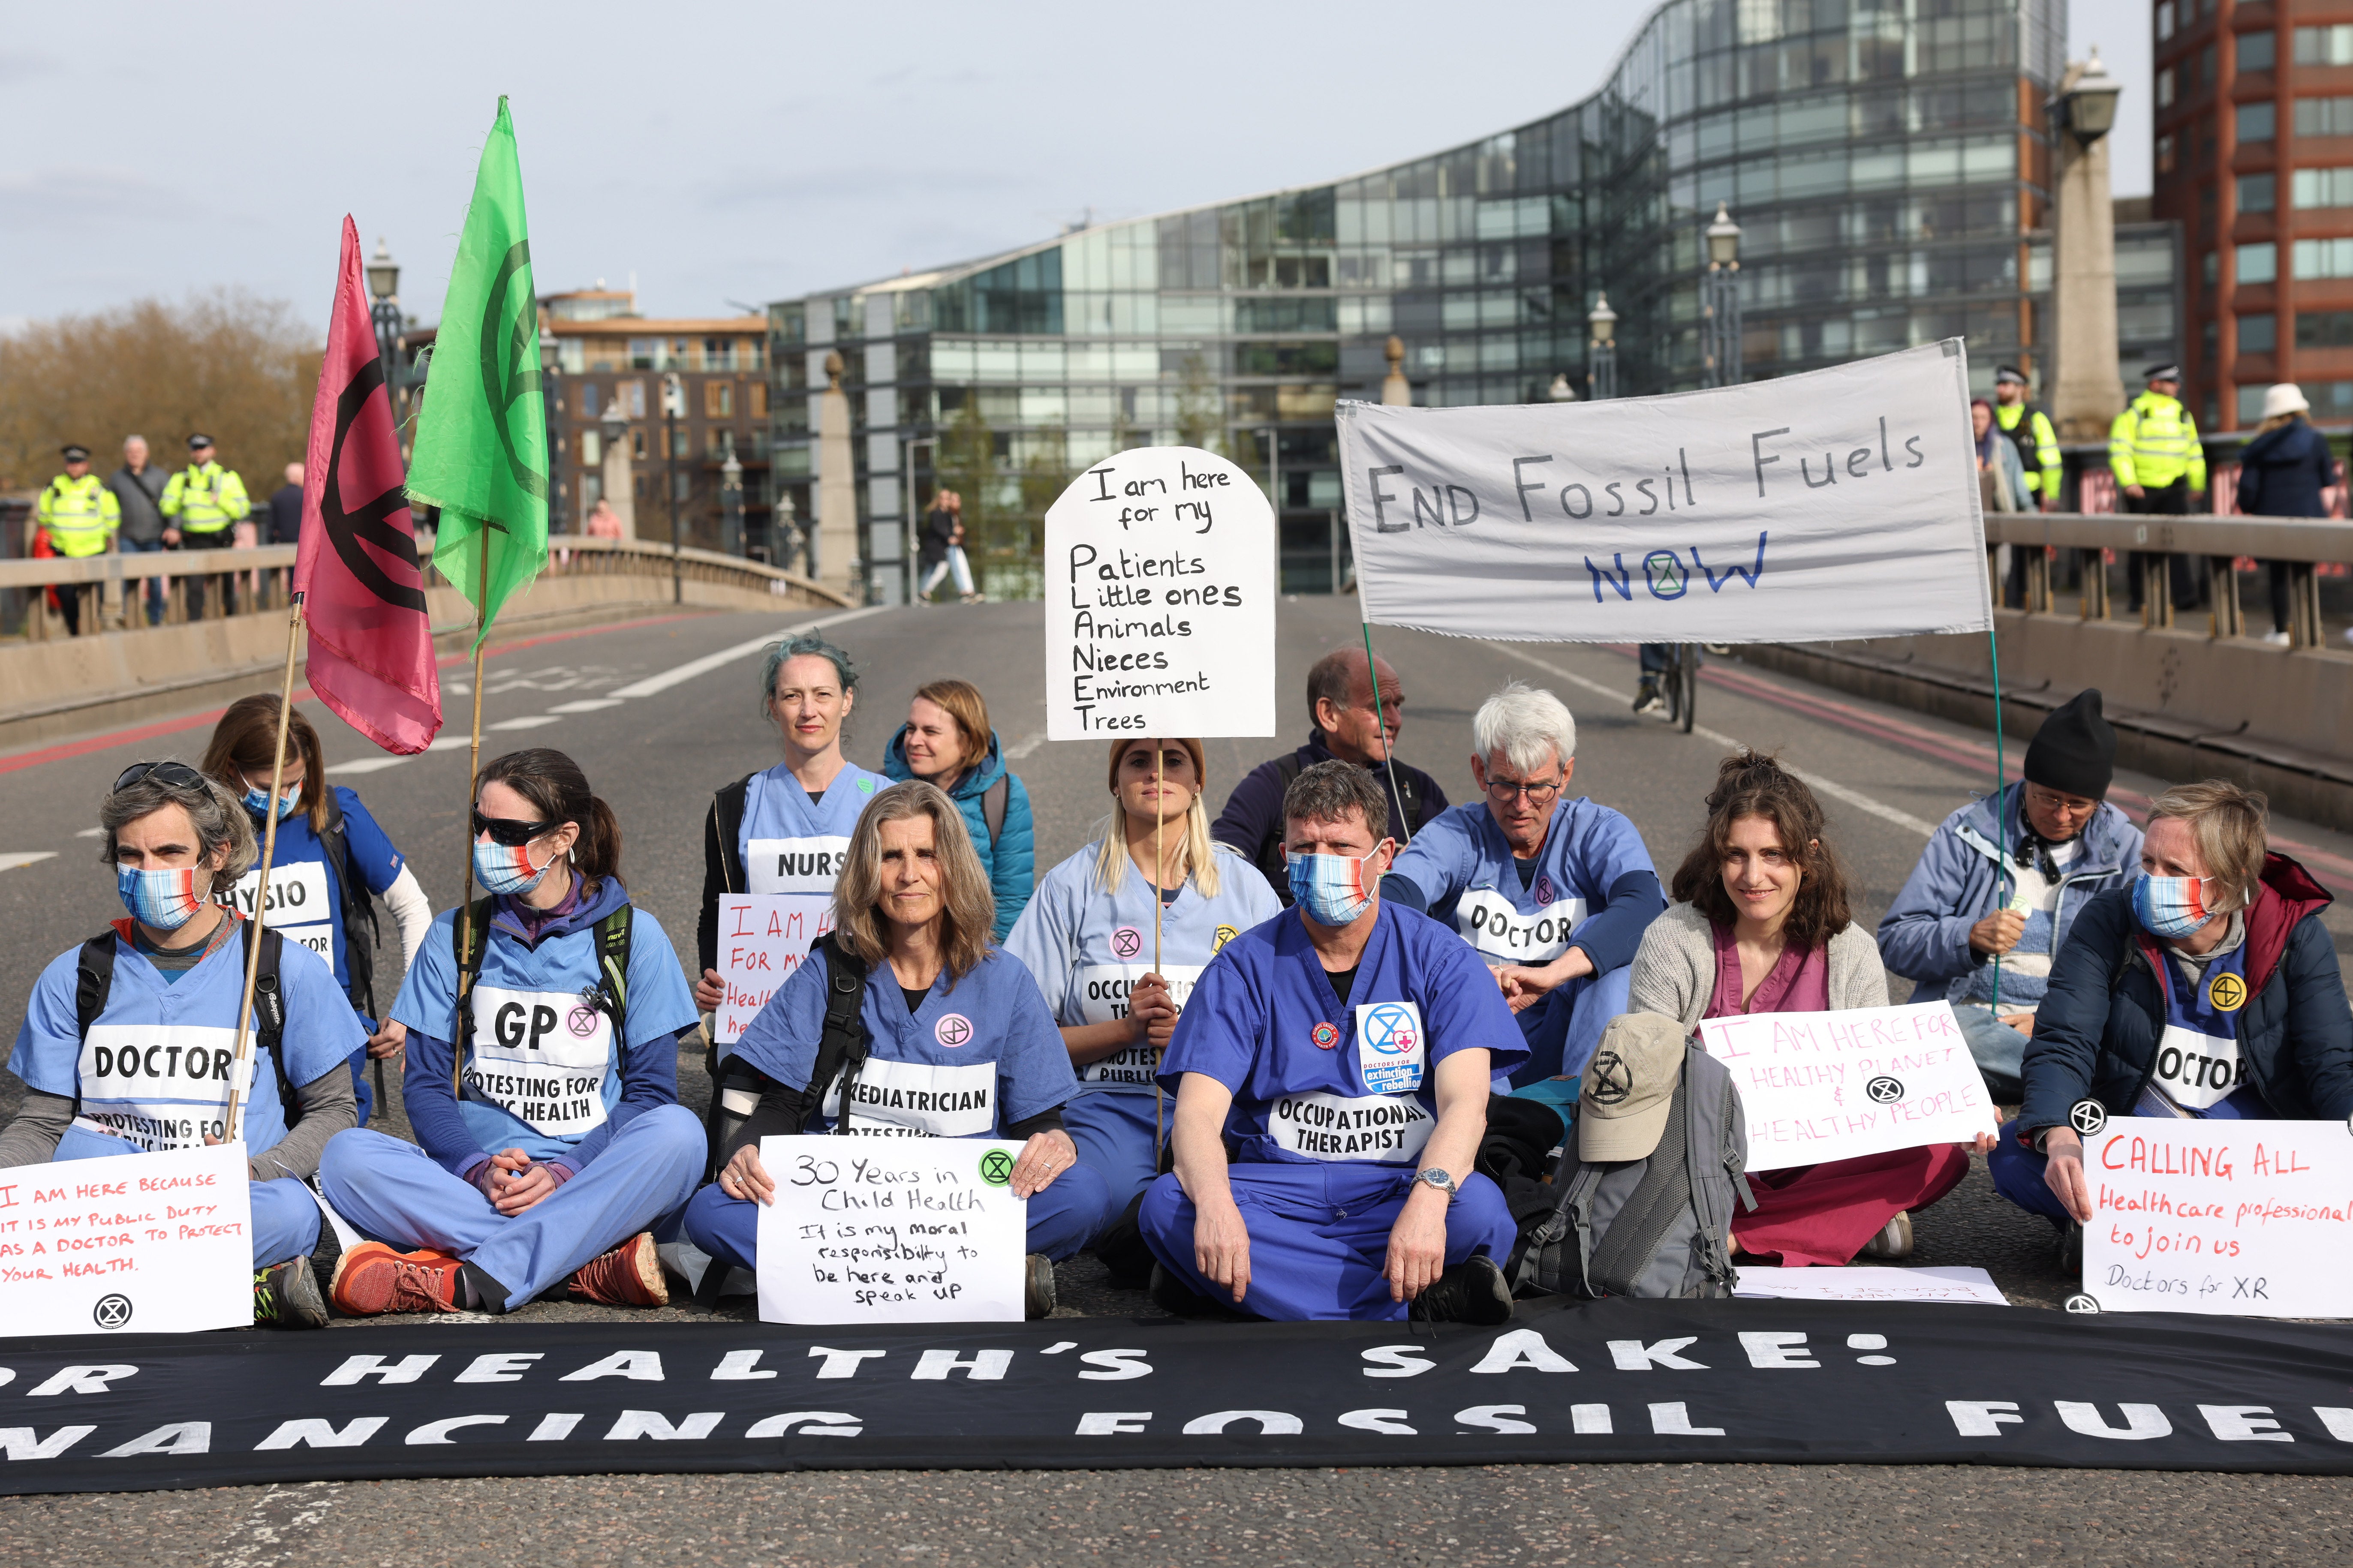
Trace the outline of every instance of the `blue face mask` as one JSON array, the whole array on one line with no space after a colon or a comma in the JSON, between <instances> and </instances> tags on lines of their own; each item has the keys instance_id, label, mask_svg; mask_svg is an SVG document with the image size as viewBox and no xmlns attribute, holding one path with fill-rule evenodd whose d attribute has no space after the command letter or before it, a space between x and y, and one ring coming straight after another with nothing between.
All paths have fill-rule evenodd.
<instances>
[{"instance_id":1,"label":"blue face mask","mask_svg":"<svg viewBox=\"0 0 2353 1568\"><path fill-rule=\"evenodd\" d=\"M186 924L203 907L205 900L196 886L198 872L195 868L141 869L117 865L118 891L123 904L134 919L146 927L163 931L176 931Z\"/></svg>"},{"instance_id":2,"label":"blue face mask","mask_svg":"<svg viewBox=\"0 0 2353 1568\"><path fill-rule=\"evenodd\" d=\"M1375 890L1366 883L1366 862L1380 851L1377 849L1356 858L1324 854L1293 855L1288 860L1288 880L1296 903L1317 923L1329 927L1345 926L1360 917L1374 900Z\"/></svg>"},{"instance_id":3,"label":"blue face mask","mask_svg":"<svg viewBox=\"0 0 2353 1568\"><path fill-rule=\"evenodd\" d=\"M266 790L257 787L248 787L243 797L243 805L258 819L264 819L269 812L269 796ZM289 787L280 802L276 815L281 821L293 814L299 805L302 785L298 784Z\"/></svg>"}]
</instances>

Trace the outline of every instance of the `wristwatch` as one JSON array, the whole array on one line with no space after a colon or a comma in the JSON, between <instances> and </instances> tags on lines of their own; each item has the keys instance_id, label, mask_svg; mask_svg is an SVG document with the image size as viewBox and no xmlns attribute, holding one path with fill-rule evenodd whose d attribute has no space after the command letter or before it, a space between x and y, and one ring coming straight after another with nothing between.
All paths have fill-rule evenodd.
<instances>
[{"instance_id":1,"label":"wristwatch","mask_svg":"<svg viewBox=\"0 0 2353 1568\"><path fill-rule=\"evenodd\" d=\"M1435 1167L1428 1167L1417 1171L1413 1179L1417 1182L1440 1190L1448 1194L1451 1202L1459 1193L1458 1184L1446 1171Z\"/></svg>"}]
</instances>

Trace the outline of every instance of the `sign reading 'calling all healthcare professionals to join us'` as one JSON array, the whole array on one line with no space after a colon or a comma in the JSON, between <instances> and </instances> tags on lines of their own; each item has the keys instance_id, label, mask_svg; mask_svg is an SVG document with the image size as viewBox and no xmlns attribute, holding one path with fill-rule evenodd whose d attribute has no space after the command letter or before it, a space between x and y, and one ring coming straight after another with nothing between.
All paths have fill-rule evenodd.
<instances>
[{"instance_id":1,"label":"sign reading 'calling all healthcare professionals to join us'","mask_svg":"<svg viewBox=\"0 0 2353 1568\"><path fill-rule=\"evenodd\" d=\"M1048 511L1045 521L1048 737L1054 742L1142 736L1263 737L1274 735L1275 526L1270 502L1249 474L1224 458L1193 447L1155 447L1123 451L1081 473Z\"/></svg>"}]
</instances>

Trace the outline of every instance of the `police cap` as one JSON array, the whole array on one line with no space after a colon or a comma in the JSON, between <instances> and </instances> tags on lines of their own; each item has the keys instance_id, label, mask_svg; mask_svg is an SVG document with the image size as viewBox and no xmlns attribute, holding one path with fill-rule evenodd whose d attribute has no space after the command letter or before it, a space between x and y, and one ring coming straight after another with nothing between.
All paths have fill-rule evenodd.
<instances>
[{"instance_id":1,"label":"police cap","mask_svg":"<svg viewBox=\"0 0 2353 1568\"><path fill-rule=\"evenodd\" d=\"M2147 381L2168 380L2179 382L2181 378L2180 369L2177 363L2167 363L2150 367L2145 374L2144 379Z\"/></svg>"},{"instance_id":2,"label":"police cap","mask_svg":"<svg viewBox=\"0 0 2353 1568\"><path fill-rule=\"evenodd\" d=\"M2012 365L2003 364L1998 367L1994 379L1997 385L2005 383L2014 383L2021 385L2028 385L2027 377L2020 369Z\"/></svg>"},{"instance_id":3,"label":"police cap","mask_svg":"<svg viewBox=\"0 0 2353 1568\"><path fill-rule=\"evenodd\" d=\"M190 435L187 439L187 447L191 452L214 447L216 442L207 435L199 433Z\"/></svg>"},{"instance_id":4,"label":"police cap","mask_svg":"<svg viewBox=\"0 0 2353 1568\"><path fill-rule=\"evenodd\" d=\"M90 459L90 450L85 447L79 444L68 444L61 447L61 456L67 463L86 462Z\"/></svg>"}]
</instances>

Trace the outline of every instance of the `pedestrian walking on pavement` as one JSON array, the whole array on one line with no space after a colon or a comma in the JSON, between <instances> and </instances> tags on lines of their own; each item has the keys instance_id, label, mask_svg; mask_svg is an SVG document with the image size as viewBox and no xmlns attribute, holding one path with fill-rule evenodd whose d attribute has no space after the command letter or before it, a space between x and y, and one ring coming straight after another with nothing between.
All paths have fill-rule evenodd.
<instances>
[{"instance_id":1,"label":"pedestrian walking on pavement","mask_svg":"<svg viewBox=\"0 0 2353 1568\"><path fill-rule=\"evenodd\" d=\"M164 544L173 549L214 550L229 548L234 543L230 525L249 516L251 507L243 481L236 471L225 469L216 459L216 447L210 436L199 433L188 437L189 467L171 476L158 507L165 521ZM201 620L206 594L205 577L189 577L185 584L188 620ZM232 573L211 576L219 593L223 616L232 613Z\"/></svg>"},{"instance_id":2,"label":"pedestrian walking on pavement","mask_svg":"<svg viewBox=\"0 0 2353 1568\"><path fill-rule=\"evenodd\" d=\"M301 461L286 464L284 471L285 483L269 498L269 537L261 542L272 544L294 544L299 543L306 469Z\"/></svg>"},{"instance_id":3,"label":"pedestrian walking on pavement","mask_svg":"<svg viewBox=\"0 0 2353 1568\"><path fill-rule=\"evenodd\" d=\"M164 469L151 463L149 444L142 436L132 435L123 443L123 464L105 482L117 499L121 522L117 543L123 552L161 553L165 523L159 505L168 477ZM146 625L161 625L164 610L164 579L159 576L145 577ZM132 598L139 593L138 579L125 579L123 616L126 626L132 625Z\"/></svg>"},{"instance_id":4,"label":"pedestrian walking on pavement","mask_svg":"<svg viewBox=\"0 0 2353 1568\"><path fill-rule=\"evenodd\" d=\"M2235 499L2236 510L2248 516L2325 518L2329 514L2324 492L2339 481L2342 467L2332 454L2327 440L2308 421L2308 402L2295 384L2279 384L2267 389L2259 431L2242 450ZM2266 561L2274 628L2263 640L2278 647L2290 643L2290 563Z\"/></svg>"},{"instance_id":5,"label":"pedestrian walking on pavement","mask_svg":"<svg viewBox=\"0 0 2353 1568\"><path fill-rule=\"evenodd\" d=\"M965 536L959 491L942 489L926 517L920 547L919 563L925 571L916 597L925 603L943 578L952 573L964 603L976 602L984 596L976 590L964 545Z\"/></svg>"},{"instance_id":6,"label":"pedestrian walking on pavement","mask_svg":"<svg viewBox=\"0 0 2353 1568\"><path fill-rule=\"evenodd\" d=\"M66 471L55 478L37 499L36 516L40 541L47 543L46 552L60 558L83 559L111 551L120 525L120 507L114 493L90 473L89 449L71 443L60 449ZM58 584L53 591L70 636L80 636L84 605L90 606L90 629L94 633L101 629L98 597L101 584Z\"/></svg>"}]
</instances>

